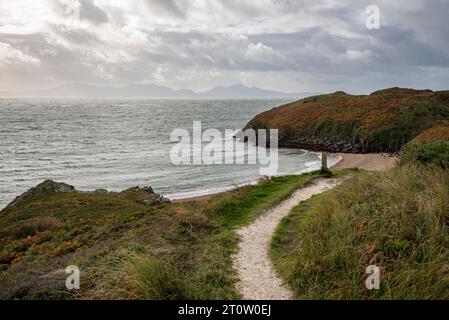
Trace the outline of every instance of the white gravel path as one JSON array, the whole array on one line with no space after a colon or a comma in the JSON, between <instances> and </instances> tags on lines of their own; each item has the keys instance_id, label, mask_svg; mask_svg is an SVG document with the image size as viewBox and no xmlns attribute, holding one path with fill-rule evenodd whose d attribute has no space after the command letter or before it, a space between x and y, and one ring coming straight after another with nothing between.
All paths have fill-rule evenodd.
<instances>
[{"instance_id":1,"label":"white gravel path","mask_svg":"<svg viewBox=\"0 0 449 320\"><path fill-rule=\"evenodd\" d=\"M251 224L238 230L237 232L241 239L239 246L239 251L234 258L234 268L238 271L239 281L237 284L237 288L244 299L255 300L285 300L292 299L293 295L277 274L273 264L269 255L269 249L272 237L279 222L299 203L308 199L313 196L333 187L338 183L332 179L319 178L314 180L311 184L294 192L292 196L273 208L267 211Z\"/></svg>"}]
</instances>

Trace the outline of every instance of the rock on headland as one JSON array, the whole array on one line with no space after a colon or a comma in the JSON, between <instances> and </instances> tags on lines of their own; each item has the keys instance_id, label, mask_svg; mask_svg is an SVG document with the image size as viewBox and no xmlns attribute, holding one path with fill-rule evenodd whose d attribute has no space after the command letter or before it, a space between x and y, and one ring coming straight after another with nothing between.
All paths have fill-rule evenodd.
<instances>
[{"instance_id":1,"label":"rock on headland","mask_svg":"<svg viewBox=\"0 0 449 320\"><path fill-rule=\"evenodd\" d=\"M42 195L46 193L68 193L77 192L74 186L63 183L59 183L52 180L45 180L45 181L30 189L15 198L12 202L7 205L7 207L13 206L28 199L37 197Z\"/></svg>"}]
</instances>

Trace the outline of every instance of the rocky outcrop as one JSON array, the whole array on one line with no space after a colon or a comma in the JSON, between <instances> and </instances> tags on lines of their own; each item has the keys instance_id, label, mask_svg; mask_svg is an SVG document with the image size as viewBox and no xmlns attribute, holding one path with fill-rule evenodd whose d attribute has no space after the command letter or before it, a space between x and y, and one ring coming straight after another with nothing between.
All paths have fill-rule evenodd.
<instances>
[{"instance_id":1,"label":"rocky outcrop","mask_svg":"<svg viewBox=\"0 0 449 320\"><path fill-rule=\"evenodd\" d=\"M282 146L288 148L295 148L304 149L312 151L342 152L343 153L363 153L369 151L364 148L361 144L354 144L343 141L339 141L335 142L327 139L321 138L308 138L302 137L283 143Z\"/></svg>"},{"instance_id":2,"label":"rocky outcrop","mask_svg":"<svg viewBox=\"0 0 449 320\"><path fill-rule=\"evenodd\" d=\"M138 202L142 203L147 206L161 205L162 204L170 203L170 200L154 192L152 188L148 186L146 187L141 187L135 186L137 187L130 188L121 192L120 195L134 200Z\"/></svg>"},{"instance_id":3,"label":"rocky outcrop","mask_svg":"<svg viewBox=\"0 0 449 320\"><path fill-rule=\"evenodd\" d=\"M45 181L30 189L17 197L9 204L5 207L7 208L18 204L29 199L36 198L44 194L51 193L86 193L105 194L109 194L128 198L136 201L148 206L158 205L170 203L170 200L154 192L151 187L134 187L118 193L116 192L110 192L105 189L97 189L93 191L83 192L85 191L79 191L73 186L65 183L61 183L50 180L45 180Z\"/></svg>"},{"instance_id":4,"label":"rocky outcrop","mask_svg":"<svg viewBox=\"0 0 449 320\"><path fill-rule=\"evenodd\" d=\"M104 189L96 189L92 192L97 193L104 194L108 193L108 190Z\"/></svg>"},{"instance_id":5,"label":"rocky outcrop","mask_svg":"<svg viewBox=\"0 0 449 320\"><path fill-rule=\"evenodd\" d=\"M32 188L15 198L11 203L6 206L8 207L13 206L28 199L37 197L42 195L46 193L68 193L77 192L74 186L63 183L59 183L52 180L45 180L45 181Z\"/></svg>"}]
</instances>

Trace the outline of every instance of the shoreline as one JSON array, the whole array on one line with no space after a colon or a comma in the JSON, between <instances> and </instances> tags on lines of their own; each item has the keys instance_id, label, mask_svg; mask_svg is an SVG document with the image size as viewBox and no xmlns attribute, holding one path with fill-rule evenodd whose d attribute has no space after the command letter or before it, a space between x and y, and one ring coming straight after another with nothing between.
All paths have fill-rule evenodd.
<instances>
[{"instance_id":1,"label":"shoreline","mask_svg":"<svg viewBox=\"0 0 449 320\"><path fill-rule=\"evenodd\" d=\"M330 169L338 169L357 168L369 171L386 171L395 165L397 157L387 153L372 153L364 154L342 153L329 153L336 156L339 158L334 164L330 166ZM236 186L229 186L221 190L213 191L209 191L205 190L203 194L200 190L198 195L195 195L177 198L176 197L172 198L169 196L164 196L174 203L208 200L214 196L233 190ZM264 177L261 177L257 180L237 185L241 187L249 185L256 185ZM292 175L305 173L315 171L313 170L310 171L297 173L292 173ZM0 211L6 208L7 204L5 207L0 207Z\"/></svg>"},{"instance_id":2,"label":"shoreline","mask_svg":"<svg viewBox=\"0 0 449 320\"><path fill-rule=\"evenodd\" d=\"M369 153L365 154L343 153L331 153L341 158L334 164L329 169L340 169L357 168L369 171L385 171L391 168L395 165L397 158L396 156L393 156L387 153ZM225 191L206 193L202 195L176 199L169 199L174 203L186 202L191 201L198 201L207 200L215 196L231 190L223 190Z\"/></svg>"}]
</instances>

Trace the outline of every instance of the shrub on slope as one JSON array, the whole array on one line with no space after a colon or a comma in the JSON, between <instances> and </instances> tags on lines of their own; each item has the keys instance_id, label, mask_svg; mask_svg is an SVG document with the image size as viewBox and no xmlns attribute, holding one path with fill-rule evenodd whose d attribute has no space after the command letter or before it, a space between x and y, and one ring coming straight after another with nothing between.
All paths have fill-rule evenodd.
<instances>
[{"instance_id":1,"label":"shrub on slope","mask_svg":"<svg viewBox=\"0 0 449 320\"><path fill-rule=\"evenodd\" d=\"M412 142L417 143L426 143L431 141L440 140L449 140L449 121L440 121L437 123L432 127L424 131L420 134L414 139L413 138Z\"/></svg>"},{"instance_id":2,"label":"shrub on slope","mask_svg":"<svg viewBox=\"0 0 449 320\"><path fill-rule=\"evenodd\" d=\"M424 144L415 143L411 143L406 145L400 158L401 163L411 163L416 162L427 165L434 165L444 169L449 169L449 141L443 140L434 140L436 141L431 141Z\"/></svg>"}]
</instances>

